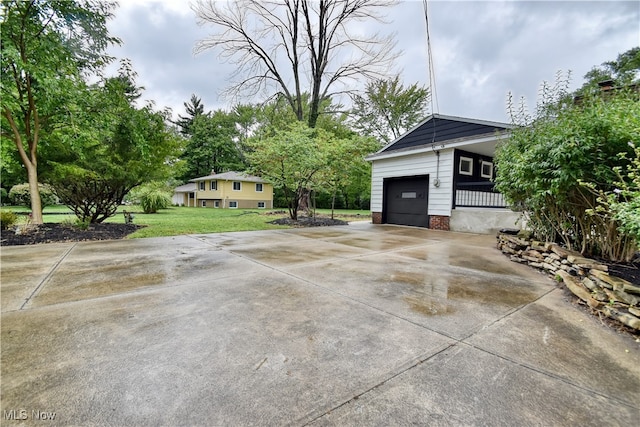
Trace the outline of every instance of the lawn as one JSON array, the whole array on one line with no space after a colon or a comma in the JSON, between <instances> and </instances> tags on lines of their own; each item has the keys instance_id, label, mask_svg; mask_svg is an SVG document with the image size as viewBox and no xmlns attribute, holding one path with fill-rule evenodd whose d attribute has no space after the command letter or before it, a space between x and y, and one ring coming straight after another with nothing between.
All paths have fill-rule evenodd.
<instances>
[{"instance_id":1,"label":"lawn","mask_svg":"<svg viewBox=\"0 0 640 427\"><path fill-rule=\"evenodd\" d=\"M116 216L110 218L105 222L124 223L124 210L134 213L134 224L145 226L129 236L129 238L158 237L175 235L275 229L290 228L287 226L268 224L271 221L288 215L285 213L273 213L273 211L232 209L219 209L184 207L173 207L162 210L155 214L144 214L139 206L123 206L118 209ZM74 223L75 217L66 206L47 206L43 212L44 222L57 223ZM370 211L335 210L335 218L349 221L370 219ZM22 207L2 207L18 213L28 213L30 209ZM329 209L318 209L317 214L329 216L331 212ZM18 222L25 223L26 216Z\"/></svg>"}]
</instances>

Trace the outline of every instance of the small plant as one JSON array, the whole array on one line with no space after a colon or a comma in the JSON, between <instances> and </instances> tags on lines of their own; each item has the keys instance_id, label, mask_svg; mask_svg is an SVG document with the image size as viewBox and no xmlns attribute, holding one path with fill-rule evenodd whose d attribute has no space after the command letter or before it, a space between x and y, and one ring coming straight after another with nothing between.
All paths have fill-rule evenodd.
<instances>
[{"instance_id":1,"label":"small plant","mask_svg":"<svg viewBox=\"0 0 640 427\"><path fill-rule=\"evenodd\" d=\"M83 220L77 219L75 222L75 227L81 230L87 230L91 224L89 219Z\"/></svg>"},{"instance_id":2,"label":"small plant","mask_svg":"<svg viewBox=\"0 0 640 427\"><path fill-rule=\"evenodd\" d=\"M17 214L15 212L8 210L0 210L0 230L6 230L13 226L17 222L18 218Z\"/></svg>"}]
</instances>

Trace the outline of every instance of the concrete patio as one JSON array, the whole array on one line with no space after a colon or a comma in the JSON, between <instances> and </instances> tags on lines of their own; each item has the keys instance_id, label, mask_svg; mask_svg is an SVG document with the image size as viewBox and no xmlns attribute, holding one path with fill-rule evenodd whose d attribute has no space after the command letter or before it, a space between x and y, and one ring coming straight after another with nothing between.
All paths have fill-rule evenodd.
<instances>
[{"instance_id":1,"label":"concrete patio","mask_svg":"<svg viewBox=\"0 0 640 427\"><path fill-rule=\"evenodd\" d=\"M2 425L154 426L333 425L509 425L635 426L640 418L640 344L630 336L618 334L578 307L546 276L510 261L495 248L495 237L361 223L343 227L249 232L1 248L1 393Z\"/></svg>"}]
</instances>

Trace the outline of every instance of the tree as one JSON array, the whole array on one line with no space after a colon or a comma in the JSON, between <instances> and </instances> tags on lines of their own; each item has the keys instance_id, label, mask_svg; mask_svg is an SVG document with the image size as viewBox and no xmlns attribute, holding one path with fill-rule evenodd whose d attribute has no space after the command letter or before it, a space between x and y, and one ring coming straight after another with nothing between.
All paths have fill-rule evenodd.
<instances>
[{"instance_id":1,"label":"tree","mask_svg":"<svg viewBox=\"0 0 640 427\"><path fill-rule=\"evenodd\" d=\"M355 95L353 107L351 113L353 117L353 127L362 134L376 137L383 145L399 137L421 121L427 115L427 104L429 97L429 89L420 86L416 83L405 89L398 76L391 79L370 81L367 85L364 95Z\"/></svg>"},{"instance_id":2,"label":"tree","mask_svg":"<svg viewBox=\"0 0 640 427\"><path fill-rule=\"evenodd\" d=\"M313 188L318 174L326 165L326 152L323 147L329 134L320 129L312 129L303 124L295 123L286 129L272 129L267 136L256 136L250 140L249 144L253 151L249 153L248 158L252 166L251 171L272 183L274 187L282 190L286 201L291 220L297 220L300 201L307 189Z\"/></svg>"},{"instance_id":3,"label":"tree","mask_svg":"<svg viewBox=\"0 0 640 427\"><path fill-rule=\"evenodd\" d=\"M598 196L601 192L607 194L613 191L620 176L616 171L625 170L635 154L634 149L640 142L640 100L637 90L618 90L605 97L597 93L586 95L577 103L567 101L566 91L543 88L542 93L547 95L542 101L532 120L515 116L513 120L515 126L509 140L498 147L496 154L496 186L511 205L521 209L527 217L529 225L539 238L552 241L560 240L569 248L615 260L629 259L638 246L632 234L627 232L613 212L598 211L598 215L591 214L599 207Z\"/></svg>"},{"instance_id":4,"label":"tree","mask_svg":"<svg viewBox=\"0 0 640 427\"><path fill-rule=\"evenodd\" d=\"M174 123L179 126L181 134L186 137L192 135L193 132L192 127L193 123L196 118L204 113L204 106L201 101L201 99L194 94L192 94L189 102L182 103L184 104L187 116L178 115L179 119Z\"/></svg>"},{"instance_id":5,"label":"tree","mask_svg":"<svg viewBox=\"0 0 640 427\"><path fill-rule=\"evenodd\" d=\"M103 52L110 43L117 43L118 39L108 36L106 22L115 3L106 1L2 0L1 58L2 106L2 135L12 140L25 167L30 188L33 223L42 224L42 208L38 188L38 173L39 147L53 131L69 122L70 111L67 107L82 80L82 72L95 72L111 59Z\"/></svg>"},{"instance_id":6,"label":"tree","mask_svg":"<svg viewBox=\"0 0 640 427\"><path fill-rule=\"evenodd\" d=\"M299 122L307 115L309 127L316 127L322 101L336 94L350 92L348 85L362 78L377 78L386 75L396 56L394 49L395 45L391 37L383 37L378 34L362 35L357 33L358 23L367 20L381 21L378 11L395 3L383 0L324 0L320 1L288 0L281 2L258 0L242 0L226 3L199 0L193 7L200 24L211 24L217 27L218 32L196 44L195 51L199 53L211 49L219 49L221 57L237 65L239 78L227 93L252 96L265 91L270 96L276 93L284 97ZM303 101L304 92L311 94L308 106ZM310 87L303 87L307 81Z\"/></svg>"},{"instance_id":7,"label":"tree","mask_svg":"<svg viewBox=\"0 0 640 427\"><path fill-rule=\"evenodd\" d=\"M190 128L192 133L182 157L185 163L185 170L182 178L189 179L210 174L212 170L220 172L245 168L239 148L237 143L240 137L239 130L236 126L236 115L222 110L217 111L196 116Z\"/></svg>"},{"instance_id":8,"label":"tree","mask_svg":"<svg viewBox=\"0 0 640 427\"><path fill-rule=\"evenodd\" d=\"M134 95L140 91L134 82L135 75L125 63L119 76L105 80L103 85L94 87L87 91L82 125L72 136L61 133L60 138L72 140L76 149L67 151L53 166L46 178L51 183L62 203L70 207L82 222L100 223L114 214L126 195L135 187L146 182L166 179L170 174L170 166L177 154L179 136L168 126L169 116L167 112L155 112L150 105L138 109L133 105Z\"/></svg>"},{"instance_id":9,"label":"tree","mask_svg":"<svg viewBox=\"0 0 640 427\"><path fill-rule=\"evenodd\" d=\"M599 83L606 81L612 81L614 86L622 87L630 85L638 82L640 78L640 47L634 47L625 52L619 54L616 60L604 62L600 66L594 67L583 76L586 81L576 93L578 95L585 95L585 94L599 91Z\"/></svg>"},{"instance_id":10,"label":"tree","mask_svg":"<svg viewBox=\"0 0 640 427\"><path fill-rule=\"evenodd\" d=\"M334 214L336 198L338 192L353 183L355 179L363 169L369 172L368 163L363 159L366 155L374 151L377 145L376 141L372 138L362 137L353 134L347 138L329 138L325 147L326 153L326 167L321 170L320 177L323 187L331 193L331 218L334 219Z\"/></svg>"}]
</instances>

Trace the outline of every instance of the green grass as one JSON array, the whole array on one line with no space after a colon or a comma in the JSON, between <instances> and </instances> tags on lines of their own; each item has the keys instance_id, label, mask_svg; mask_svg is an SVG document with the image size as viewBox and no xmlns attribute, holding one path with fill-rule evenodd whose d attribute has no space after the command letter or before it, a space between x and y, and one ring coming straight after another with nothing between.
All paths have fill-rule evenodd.
<instances>
[{"instance_id":1,"label":"green grass","mask_svg":"<svg viewBox=\"0 0 640 427\"><path fill-rule=\"evenodd\" d=\"M133 223L145 226L129 236L129 238L159 237L186 234L195 234L290 228L267 223L276 219L287 216L286 209L277 209L286 213L280 214L267 215L268 211L262 210L220 209L185 207L173 207L161 210L154 214L144 214L140 206L120 206L115 216L105 220L111 223L124 223L123 210L133 212L135 216ZM48 206L43 210L43 221L52 223L72 222L76 220L70 209L65 206ZM342 210L335 210L335 218L350 221L370 218L370 211ZM28 213L31 209L24 207L7 207L2 208L19 213ZM331 214L331 209L316 209L319 215L327 216ZM20 215L19 224L26 222L27 216Z\"/></svg>"},{"instance_id":2,"label":"green grass","mask_svg":"<svg viewBox=\"0 0 640 427\"><path fill-rule=\"evenodd\" d=\"M265 215L264 211L232 209L217 209L186 207L174 207L161 210L154 214L144 214L141 209L130 209L135 213L134 223L147 226L131 234L130 238L155 237L188 234L211 233L289 228L285 226L272 225L267 223L280 217L276 215Z\"/></svg>"}]
</instances>

